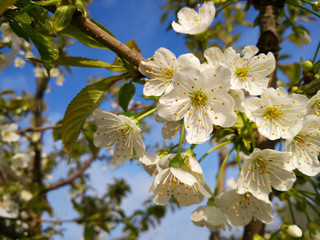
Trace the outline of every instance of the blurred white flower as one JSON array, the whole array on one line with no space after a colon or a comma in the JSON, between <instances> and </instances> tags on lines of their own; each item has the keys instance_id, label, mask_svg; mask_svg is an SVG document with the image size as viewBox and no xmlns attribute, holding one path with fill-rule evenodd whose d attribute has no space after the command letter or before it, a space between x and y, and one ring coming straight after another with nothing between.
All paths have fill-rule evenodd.
<instances>
[{"instance_id":1,"label":"blurred white flower","mask_svg":"<svg viewBox=\"0 0 320 240\"><path fill-rule=\"evenodd\" d=\"M178 23L177 23L173 21L172 23L172 27L175 31L179 33L183 33L193 35L201 33L205 31L211 24L215 16L215 9L214 5L212 1L211 1L207 3L205 2L200 8L200 4L198 4L198 12L197 12L193 9L186 7L182 8L177 14L178 18Z\"/></svg>"},{"instance_id":2,"label":"blurred white flower","mask_svg":"<svg viewBox=\"0 0 320 240\"><path fill-rule=\"evenodd\" d=\"M18 125L14 123L13 124L9 124L1 125L0 128L0 132L2 141L7 142L15 142L19 140L20 138L20 136L14 132L17 130L18 130Z\"/></svg>"},{"instance_id":3,"label":"blurred white flower","mask_svg":"<svg viewBox=\"0 0 320 240\"><path fill-rule=\"evenodd\" d=\"M218 231L221 227L224 231L225 229L225 225L228 225L230 229L230 227L226 220L226 219L223 213L219 208L212 206L200 206L192 213L190 217L194 224L201 227L206 226L209 230L214 231Z\"/></svg>"},{"instance_id":4,"label":"blurred white flower","mask_svg":"<svg viewBox=\"0 0 320 240\"><path fill-rule=\"evenodd\" d=\"M14 60L14 66L16 67L20 67L20 68L24 67L25 63L25 60L19 57L16 57Z\"/></svg>"},{"instance_id":5,"label":"blurred white flower","mask_svg":"<svg viewBox=\"0 0 320 240\"><path fill-rule=\"evenodd\" d=\"M31 160L31 155L27 153L17 153L12 157L11 162L12 165L11 166L14 170L18 170L22 169L27 168Z\"/></svg>"},{"instance_id":6,"label":"blurred white flower","mask_svg":"<svg viewBox=\"0 0 320 240\"><path fill-rule=\"evenodd\" d=\"M22 190L20 194L21 201L22 200L26 202L32 199L33 196L32 193L26 190Z\"/></svg>"}]
</instances>

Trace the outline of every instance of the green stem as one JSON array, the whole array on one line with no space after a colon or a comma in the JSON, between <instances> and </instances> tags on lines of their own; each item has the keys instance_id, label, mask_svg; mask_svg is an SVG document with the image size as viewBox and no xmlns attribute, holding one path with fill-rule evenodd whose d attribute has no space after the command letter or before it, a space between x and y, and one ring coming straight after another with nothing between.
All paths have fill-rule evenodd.
<instances>
[{"instance_id":1,"label":"green stem","mask_svg":"<svg viewBox=\"0 0 320 240\"><path fill-rule=\"evenodd\" d=\"M135 118L135 121L139 122L140 120L150 115L156 111L157 109L158 108L154 108L150 110Z\"/></svg>"},{"instance_id":2,"label":"green stem","mask_svg":"<svg viewBox=\"0 0 320 240\"><path fill-rule=\"evenodd\" d=\"M239 170L240 172L242 168L240 158L240 146L238 143L237 148L237 157L236 157L238 164L239 168Z\"/></svg>"},{"instance_id":3,"label":"green stem","mask_svg":"<svg viewBox=\"0 0 320 240\"><path fill-rule=\"evenodd\" d=\"M250 124L250 120L248 118L247 122L244 117L242 112L240 112L240 115L247 128L249 132L252 143L252 148L254 149L256 148L254 136L253 138L253 132Z\"/></svg>"},{"instance_id":4,"label":"green stem","mask_svg":"<svg viewBox=\"0 0 320 240\"><path fill-rule=\"evenodd\" d=\"M319 41L315 54L313 58L313 62L314 64L316 59L320 46L320 41Z\"/></svg>"},{"instance_id":5,"label":"green stem","mask_svg":"<svg viewBox=\"0 0 320 240\"><path fill-rule=\"evenodd\" d=\"M294 215L291 202L289 197L288 199L287 199L290 212L293 224L296 224L295 216Z\"/></svg>"},{"instance_id":6,"label":"green stem","mask_svg":"<svg viewBox=\"0 0 320 240\"><path fill-rule=\"evenodd\" d=\"M212 148L206 153L198 160L199 163L208 155L213 151L220 147L221 147L229 143L231 143L230 139L229 141L226 141L219 144Z\"/></svg>"},{"instance_id":7,"label":"green stem","mask_svg":"<svg viewBox=\"0 0 320 240\"><path fill-rule=\"evenodd\" d=\"M310 195L317 196L318 194L317 193L313 193L308 191L297 189L296 189L298 192L304 195L305 195L305 196L310 198L309 194Z\"/></svg>"},{"instance_id":8,"label":"green stem","mask_svg":"<svg viewBox=\"0 0 320 240\"><path fill-rule=\"evenodd\" d=\"M278 230L272 234L269 240L277 240L278 239L278 235L281 231L281 229Z\"/></svg>"},{"instance_id":9,"label":"green stem","mask_svg":"<svg viewBox=\"0 0 320 240\"><path fill-rule=\"evenodd\" d=\"M305 0L300 0L303 2L310 4L312 4L312 2Z\"/></svg>"},{"instance_id":10,"label":"green stem","mask_svg":"<svg viewBox=\"0 0 320 240\"><path fill-rule=\"evenodd\" d=\"M167 149L166 151L169 153L180 144L175 144L175 145Z\"/></svg>"},{"instance_id":11,"label":"green stem","mask_svg":"<svg viewBox=\"0 0 320 240\"><path fill-rule=\"evenodd\" d=\"M204 47L204 49L207 49L207 46L208 42L206 37L205 41L204 39L202 43Z\"/></svg>"},{"instance_id":12,"label":"green stem","mask_svg":"<svg viewBox=\"0 0 320 240\"><path fill-rule=\"evenodd\" d=\"M234 3L238 2L238 0L232 0L230 1L226 1L222 7L218 10L216 12L216 17L220 11L221 12L224 8L225 8Z\"/></svg>"},{"instance_id":13,"label":"green stem","mask_svg":"<svg viewBox=\"0 0 320 240\"><path fill-rule=\"evenodd\" d=\"M198 144L191 144L190 149L193 150L197 145Z\"/></svg>"},{"instance_id":14,"label":"green stem","mask_svg":"<svg viewBox=\"0 0 320 240\"><path fill-rule=\"evenodd\" d=\"M182 144L184 136L184 130L185 132L184 125L184 119L182 119L181 122L180 136L178 149L177 151L177 155L180 155L181 154Z\"/></svg>"},{"instance_id":15,"label":"green stem","mask_svg":"<svg viewBox=\"0 0 320 240\"><path fill-rule=\"evenodd\" d=\"M232 152L235 148L232 148L227 154L226 156L221 164L217 179L215 187L214 196L218 195L217 194L219 184L222 173L225 165L227 161L227 160Z\"/></svg>"},{"instance_id":16,"label":"green stem","mask_svg":"<svg viewBox=\"0 0 320 240\"><path fill-rule=\"evenodd\" d=\"M312 10L305 7L306 6L300 5L298 4L293 1L287 1L287 3L297 7L299 7L305 10L306 11L307 11L317 16L318 17L320 17L320 15L316 12Z\"/></svg>"}]
</instances>

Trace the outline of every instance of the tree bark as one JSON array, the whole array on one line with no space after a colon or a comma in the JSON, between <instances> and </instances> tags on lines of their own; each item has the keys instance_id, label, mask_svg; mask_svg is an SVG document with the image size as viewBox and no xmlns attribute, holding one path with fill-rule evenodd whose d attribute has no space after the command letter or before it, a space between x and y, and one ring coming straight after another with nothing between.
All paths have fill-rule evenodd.
<instances>
[{"instance_id":1,"label":"tree bark","mask_svg":"<svg viewBox=\"0 0 320 240\"><path fill-rule=\"evenodd\" d=\"M277 61L279 54L280 46L280 42L277 33L277 17L278 13L284 5L285 1L281 0L255 0L251 2L255 8L259 11L259 18L260 36L257 45L259 49L259 53L267 54L268 52L272 52L276 59L276 66L275 70L269 77L269 82L268 87L276 87L276 83L277 77L276 78ZM255 234L264 235L265 224L258 220L252 220L249 224L245 226L242 239L249 240L253 240ZM255 135L256 144L257 148L264 149L268 148L273 149L275 145L276 141L271 141L262 136L256 131L254 135Z\"/></svg>"}]
</instances>

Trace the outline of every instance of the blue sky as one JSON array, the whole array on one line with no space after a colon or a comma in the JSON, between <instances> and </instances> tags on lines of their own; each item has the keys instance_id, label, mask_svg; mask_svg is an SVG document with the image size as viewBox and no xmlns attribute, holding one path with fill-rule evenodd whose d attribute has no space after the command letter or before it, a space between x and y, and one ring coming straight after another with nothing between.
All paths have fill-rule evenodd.
<instances>
[{"instance_id":1,"label":"blue sky","mask_svg":"<svg viewBox=\"0 0 320 240\"><path fill-rule=\"evenodd\" d=\"M123 44L134 38L142 52L142 56L147 58L153 55L155 50L161 47L167 48L178 56L188 52L184 44L183 34L177 34L173 31L166 32L167 24L174 19L170 19L164 24L160 24L160 17L163 12L158 8L165 3L159 0L96 0L88 7L88 15L106 26ZM153 194L148 192L153 180L136 162L127 162L120 168L113 170L103 162L95 162L88 170L91 177L91 183L95 193L99 195L103 192L107 184L112 182L114 177L118 178L123 177L130 181L132 192L124 201L123 208L129 212L136 208L141 207L144 200ZM102 69L90 69L72 68L73 75L67 74L63 87L59 87L52 81L50 85L52 91L45 96L49 107L46 113L51 122L47 125L51 125L62 119L68 104L72 99L87 83L87 77L110 76L109 71ZM190 215L198 206L191 206L180 210L168 213L160 225L146 233L142 234L139 239L145 240L154 239L160 240L165 239L207 239L209 233L207 229L194 226L190 219ZM11 67L0 73L0 89L13 88L20 92L24 90L31 92L35 92L35 82L31 66L27 64L22 70ZM71 219L77 216L69 201L68 188L64 187L63 189L49 193L48 198L53 205L55 212L54 218ZM110 51L90 48L76 42L68 51L69 56L79 56L97 59L112 63L116 55ZM293 53L294 61L299 62L300 55L305 60L312 58L319 39L319 32L312 31L311 35L313 42L301 49L290 43L282 46L281 54ZM205 173L206 181L210 187L214 188L217 171L217 155L211 154L201 164ZM237 45L256 45L260 30L256 27L252 29L246 28L240 29L243 35ZM63 224L64 237L56 239L80 240L83 232L76 224ZM54 173L52 181L56 181L60 178L66 176L67 170L66 165L61 164ZM151 139L157 139L162 126L152 121L155 126L154 130L146 136L146 140ZM45 149L50 150L53 146L61 147L61 142L53 143L49 131L45 138ZM196 153L200 156L212 147L208 142L196 148ZM122 236L122 232L118 229L110 235L110 239ZM248 20L253 20L258 13L251 9L248 16ZM236 176L236 171L228 171L228 177ZM308 23L310 29L314 29L316 23ZM141 95L141 85L137 92ZM23 123L21 127L26 127L28 123ZM111 106L104 105L105 109ZM108 170L103 170L104 166Z\"/></svg>"}]
</instances>

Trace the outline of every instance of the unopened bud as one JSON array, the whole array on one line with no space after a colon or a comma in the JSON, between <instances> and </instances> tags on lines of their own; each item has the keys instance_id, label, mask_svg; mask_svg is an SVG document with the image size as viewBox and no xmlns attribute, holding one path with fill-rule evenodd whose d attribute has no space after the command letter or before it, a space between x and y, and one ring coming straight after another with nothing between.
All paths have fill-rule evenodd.
<instances>
[{"instance_id":1,"label":"unopened bud","mask_svg":"<svg viewBox=\"0 0 320 240\"><path fill-rule=\"evenodd\" d=\"M304 45L310 44L311 43L311 39L309 35L306 31L299 31L298 36L298 40L297 38L298 42L299 42Z\"/></svg>"},{"instance_id":2,"label":"unopened bud","mask_svg":"<svg viewBox=\"0 0 320 240\"><path fill-rule=\"evenodd\" d=\"M313 69L313 65L312 61L309 60L302 63L302 65L303 71L306 72L311 71Z\"/></svg>"},{"instance_id":3,"label":"unopened bud","mask_svg":"<svg viewBox=\"0 0 320 240\"><path fill-rule=\"evenodd\" d=\"M298 87L297 86L293 86L291 89L291 92L294 93L298 90Z\"/></svg>"},{"instance_id":4,"label":"unopened bud","mask_svg":"<svg viewBox=\"0 0 320 240\"><path fill-rule=\"evenodd\" d=\"M294 238L300 238L302 235L302 230L296 225L285 225L284 227L283 225L283 230L285 230L289 236L290 236Z\"/></svg>"}]
</instances>

